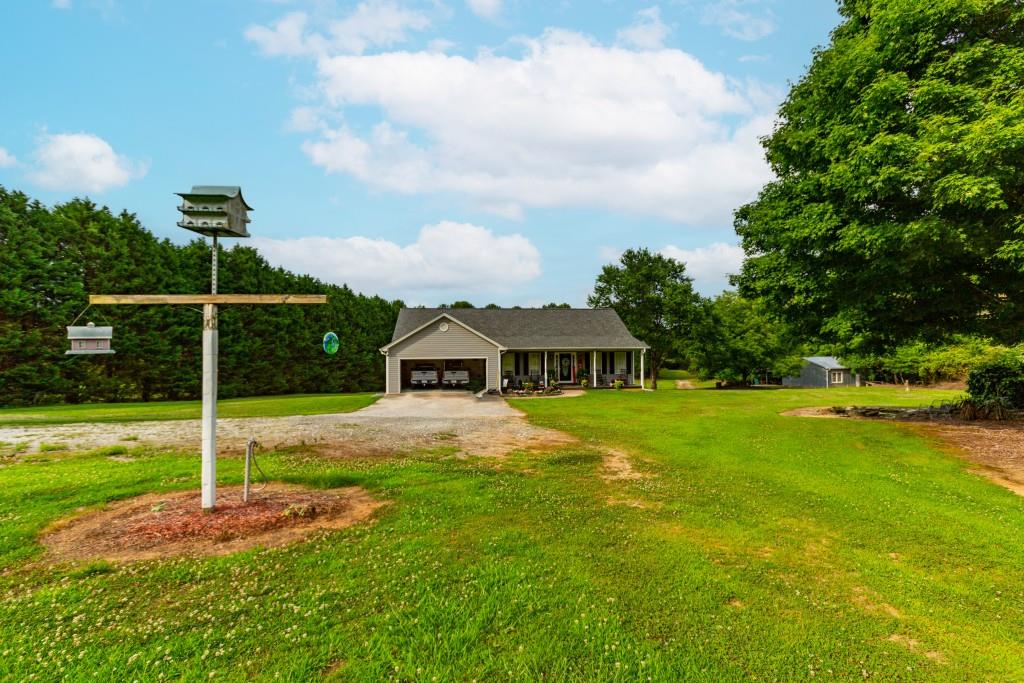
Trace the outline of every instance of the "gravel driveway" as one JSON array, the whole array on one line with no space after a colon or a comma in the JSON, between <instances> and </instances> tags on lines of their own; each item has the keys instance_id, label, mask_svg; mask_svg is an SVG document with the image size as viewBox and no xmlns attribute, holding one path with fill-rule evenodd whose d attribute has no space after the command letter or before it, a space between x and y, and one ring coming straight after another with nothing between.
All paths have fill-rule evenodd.
<instances>
[{"instance_id":1,"label":"gravel driveway","mask_svg":"<svg viewBox=\"0 0 1024 683\"><path fill-rule=\"evenodd\" d=\"M249 437L254 435L265 449L304 444L313 445L326 457L382 457L431 446L454 445L463 453L501 457L516 449L539 450L575 442L574 438L561 432L532 426L500 397L488 396L481 398L462 392L412 392L399 395L383 397L371 406L351 413L263 418L231 418L218 420L218 451L222 453L241 453ZM37 452L41 444L60 445L69 450L86 450L113 445L137 445L168 446L199 452L201 428L199 420L176 420L115 423L88 423L19 427L0 427L0 442L27 444L27 453Z\"/></svg>"}]
</instances>

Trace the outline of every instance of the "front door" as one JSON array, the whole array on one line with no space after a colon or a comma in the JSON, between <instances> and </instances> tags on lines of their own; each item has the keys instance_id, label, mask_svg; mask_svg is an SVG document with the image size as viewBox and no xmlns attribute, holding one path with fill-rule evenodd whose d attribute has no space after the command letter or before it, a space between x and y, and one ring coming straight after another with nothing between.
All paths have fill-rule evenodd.
<instances>
[{"instance_id":1,"label":"front door","mask_svg":"<svg viewBox=\"0 0 1024 683\"><path fill-rule=\"evenodd\" d=\"M574 353L560 353L558 356L558 382L570 383L573 381Z\"/></svg>"}]
</instances>

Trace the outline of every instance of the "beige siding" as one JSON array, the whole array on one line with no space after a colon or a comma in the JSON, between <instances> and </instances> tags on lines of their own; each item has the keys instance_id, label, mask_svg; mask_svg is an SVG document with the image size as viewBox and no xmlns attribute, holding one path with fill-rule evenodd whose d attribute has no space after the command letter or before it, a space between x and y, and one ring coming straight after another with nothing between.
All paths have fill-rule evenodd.
<instances>
[{"instance_id":1,"label":"beige siding","mask_svg":"<svg viewBox=\"0 0 1024 683\"><path fill-rule=\"evenodd\" d=\"M388 355L386 365L386 370L387 374L386 379L386 389L387 393L400 393L401 387L401 376L400 371L401 367L401 363L400 359L392 355Z\"/></svg>"},{"instance_id":2,"label":"beige siding","mask_svg":"<svg viewBox=\"0 0 1024 683\"><path fill-rule=\"evenodd\" d=\"M498 347L455 321L443 320L448 326L447 331L441 331L440 326L441 321L435 321L425 328L392 347L389 351L387 365L389 392L396 393L400 392L400 376L401 360L433 360L479 358L487 360L487 389L497 389L499 385L501 359Z\"/></svg>"}]
</instances>

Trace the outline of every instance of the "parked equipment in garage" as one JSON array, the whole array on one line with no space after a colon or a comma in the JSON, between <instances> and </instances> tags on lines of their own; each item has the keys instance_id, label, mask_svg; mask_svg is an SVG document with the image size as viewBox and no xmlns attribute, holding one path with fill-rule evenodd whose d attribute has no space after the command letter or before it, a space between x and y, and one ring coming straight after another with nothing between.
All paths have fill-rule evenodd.
<instances>
[{"instance_id":1,"label":"parked equipment in garage","mask_svg":"<svg viewBox=\"0 0 1024 683\"><path fill-rule=\"evenodd\" d=\"M469 371L466 369L446 369L443 374L442 383L446 386L453 387L469 385Z\"/></svg>"},{"instance_id":2,"label":"parked equipment in garage","mask_svg":"<svg viewBox=\"0 0 1024 683\"><path fill-rule=\"evenodd\" d=\"M421 387L436 386L438 383L438 373L436 367L427 364L415 365L411 372L410 384L415 387Z\"/></svg>"}]
</instances>

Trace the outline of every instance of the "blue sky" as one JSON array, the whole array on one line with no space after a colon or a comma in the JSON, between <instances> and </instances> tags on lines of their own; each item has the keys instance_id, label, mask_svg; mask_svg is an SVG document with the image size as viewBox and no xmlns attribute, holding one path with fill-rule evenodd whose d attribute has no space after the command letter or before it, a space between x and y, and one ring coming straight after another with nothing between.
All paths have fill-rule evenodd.
<instances>
[{"instance_id":1,"label":"blue sky","mask_svg":"<svg viewBox=\"0 0 1024 683\"><path fill-rule=\"evenodd\" d=\"M4 3L0 15L6 27L0 58L9 67L0 119L0 183L53 203L84 195L115 210L130 209L156 234L182 242L192 235L176 227L175 192L197 184L240 184L254 210L250 241L274 264L419 305L466 298L478 304L535 305L554 300L583 305L601 266L627 247L644 246L685 261L701 292L719 292L740 259L730 213L771 177L756 139L770 130L779 102L840 18L830 0L668 0L661 2L482 0L367 0L360 2L261 0L28 0Z\"/></svg>"}]
</instances>

